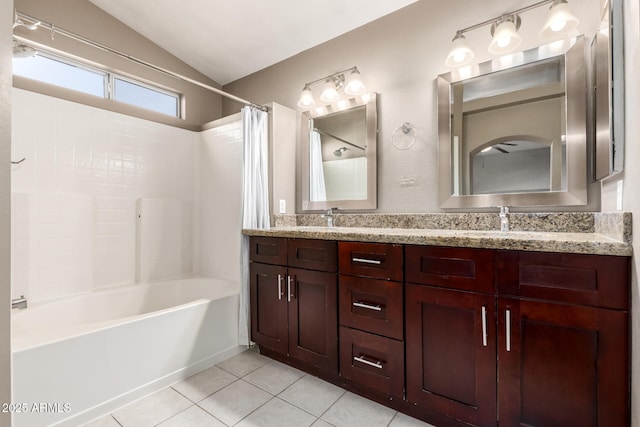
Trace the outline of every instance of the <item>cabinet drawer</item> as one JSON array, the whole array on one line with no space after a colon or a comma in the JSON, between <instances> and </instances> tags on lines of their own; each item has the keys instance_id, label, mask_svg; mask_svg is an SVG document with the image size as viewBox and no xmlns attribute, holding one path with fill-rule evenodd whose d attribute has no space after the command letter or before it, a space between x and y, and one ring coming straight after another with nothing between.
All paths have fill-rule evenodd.
<instances>
[{"instance_id":1,"label":"cabinet drawer","mask_svg":"<svg viewBox=\"0 0 640 427\"><path fill-rule=\"evenodd\" d=\"M340 323L346 326L401 340L403 339L403 301L402 284L397 282L341 275L339 279Z\"/></svg>"},{"instance_id":2,"label":"cabinet drawer","mask_svg":"<svg viewBox=\"0 0 640 427\"><path fill-rule=\"evenodd\" d=\"M576 304L627 310L629 309L630 257L595 255L528 252L522 251L498 251L496 264L498 292L502 294Z\"/></svg>"},{"instance_id":3,"label":"cabinet drawer","mask_svg":"<svg viewBox=\"0 0 640 427\"><path fill-rule=\"evenodd\" d=\"M404 343L399 341L344 327L340 327L340 357L341 375L345 378L366 387L400 399L403 399L404 377Z\"/></svg>"},{"instance_id":4,"label":"cabinet drawer","mask_svg":"<svg viewBox=\"0 0 640 427\"><path fill-rule=\"evenodd\" d=\"M494 274L494 252L490 250L466 248L434 247L427 246L405 246L405 270L406 282L480 292L495 293Z\"/></svg>"},{"instance_id":5,"label":"cabinet drawer","mask_svg":"<svg viewBox=\"0 0 640 427\"><path fill-rule=\"evenodd\" d=\"M288 266L330 272L337 272L337 241L332 241L309 239L288 239Z\"/></svg>"},{"instance_id":6,"label":"cabinet drawer","mask_svg":"<svg viewBox=\"0 0 640 427\"><path fill-rule=\"evenodd\" d=\"M347 274L398 281L403 281L402 245L349 242L339 242L339 270L341 274Z\"/></svg>"},{"instance_id":7,"label":"cabinet drawer","mask_svg":"<svg viewBox=\"0 0 640 427\"><path fill-rule=\"evenodd\" d=\"M267 264L282 265L286 265L287 259L287 241L285 238L275 237L251 236L250 239L250 259L253 261Z\"/></svg>"}]
</instances>

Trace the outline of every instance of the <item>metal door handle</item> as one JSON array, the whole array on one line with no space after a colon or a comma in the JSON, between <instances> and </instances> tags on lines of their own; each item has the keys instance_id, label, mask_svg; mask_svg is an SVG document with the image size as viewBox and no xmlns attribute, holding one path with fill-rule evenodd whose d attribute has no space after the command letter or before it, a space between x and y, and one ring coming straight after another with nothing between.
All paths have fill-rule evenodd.
<instances>
[{"instance_id":1,"label":"metal door handle","mask_svg":"<svg viewBox=\"0 0 640 427\"><path fill-rule=\"evenodd\" d=\"M296 298L295 292L296 280L295 275L293 276L289 276L288 274L287 279L287 301L290 302L292 298ZM293 288L293 293L292 291Z\"/></svg>"},{"instance_id":2,"label":"metal door handle","mask_svg":"<svg viewBox=\"0 0 640 427\"><path fill-rule=\"evenodd\" d=\"M482 306L482 331L483 337L482 335L483 342L483 346L487 347L487 319L487 311L485 306Z\"/></svg>"},{"instance_id":3,"label":"metal door handle","mask_svg":"<svg viewBox=\"0 0 640 427\"><path fill-rule=\"evenodd\" d=\"M282 288L282 277L279 273L278 276L278 299L281 300L283 295Z\"/></svg>"},{"instance_id":4,"label":"metal door handle","mask_svg":"<svg viewBox=\"0 0 640 427\"><path fill-rule=\"evenodd\" d=\"M354 257L352 259L353 262L357 262L369 264L373 264L380 265L382 261L378 260L373 260L360 258Z\"/></svg>"},{"instance_id":5,"label":"metal door handle","mask_svg":"<svg viewBox=\"0 0 640 427\"><path fill-rule=\"evenodd\" d=\"M508 308L505 312L505 319L506 341L506 351L510 352L511 350L511 316L510 311Z\"/></svg>"},{"instance_id":6,"label":"metal door handle","mask_svg":"<svg viewBox=\"0 0 640 427\"><path fill-rule=\"evenodd\" d=\"M353 306L367 309L377 311L382 311L382 307L379 305L373 305L362 302L356 302L352 303Z\"/></svg>"},{"instance_id":7,"label":"metal door handle","mask_svg":"<svg viewBox=\"0 0 640 427\"><path fill-rule=\"evenodd\" d=\"M380 361L373 362L368 360L361 356L359 357L354 355L353 360L359 362L379 369L383 369L382 362Z\"/></svg>"}]
</instances>

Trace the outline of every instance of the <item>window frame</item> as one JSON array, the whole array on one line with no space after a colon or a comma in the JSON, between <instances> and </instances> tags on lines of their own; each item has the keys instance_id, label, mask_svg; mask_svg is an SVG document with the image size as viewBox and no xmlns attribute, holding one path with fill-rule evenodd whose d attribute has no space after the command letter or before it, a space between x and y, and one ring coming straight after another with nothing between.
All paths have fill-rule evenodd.
<instances>
[{"instance_id":1,"label":"window frame","mask_svg":"<svg viewBox=\"0 0 640 427\"><path fill-rule=\"evenodd\" d=\"M103 76L103 92L102 99L116 102L142 109L145 111L169 117L180 119L184 119L184 94L172 90L152 83L128 76L112 71L107 68L88 64L80 60L58 53L53 53L37 47L37 55L41 57L83 70L94 73L99 74ZM132 103L115 99L115 83L116 79L135 85L145 89L171 97L175 99L175 114L169 114L156 110L151 109ZM14 71L14 75L23 78L51 85L64 90L68 90L99 98L96 94L59 85L48 81L17 74Z\"/></svg>"}]
</instances>

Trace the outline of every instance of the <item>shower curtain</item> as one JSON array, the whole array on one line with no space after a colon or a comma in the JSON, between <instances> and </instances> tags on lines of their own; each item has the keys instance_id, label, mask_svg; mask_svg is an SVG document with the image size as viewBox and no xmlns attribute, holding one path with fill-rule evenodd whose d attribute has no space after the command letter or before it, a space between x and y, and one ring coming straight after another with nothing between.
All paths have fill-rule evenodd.
<instances>
[{"instance_id":1,"label":"shower curtain","mask_svg":"<svg viewBox=\"0 0 640 427\"><path fill-rule=\"evenodd\" d=\"M310 157L309 161L310 166L309 170L310 186L310 201L326 201L326 192L324 175L320 132L313 130L310 133Z\"/></svg>"},{"instance_id":2,"label":"shower curtain","mask_svg":"<svg viewBox=\"0 0 640 427\"><path fill-rule=\"evenodd\" d=\"M268 186L268 113L248 106L242 109L243 129L243 168L242 223L243 229L266 229L270 228ZM243 235L241 249L241 276L242 280L240 294L239 327L239 345L250 345L250 297L249 293L250 285L249 262L249 236Z\"/></svg>"}]
</instances>

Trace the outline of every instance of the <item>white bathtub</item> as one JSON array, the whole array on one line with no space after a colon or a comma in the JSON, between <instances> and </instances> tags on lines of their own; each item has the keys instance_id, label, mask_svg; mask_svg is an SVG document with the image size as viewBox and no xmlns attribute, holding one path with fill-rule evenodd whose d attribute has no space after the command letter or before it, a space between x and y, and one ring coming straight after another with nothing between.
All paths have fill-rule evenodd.
<instances>
[{"instance_id":1,"label":"white bathtub","mask_svg":"<svg viewBox=\"0 0 640 427\"><path fill-rule=\"evenodd\" d=\"M155 283L128 285L14 311L12 322L14 427L38 427L51 425L72 426L81 424L149 393L164 387L242 351L238 344L238 283L208 278L192 278ZM26 413L15 413L21 409L26 409Z\"/></svg>"}]
</instances>

